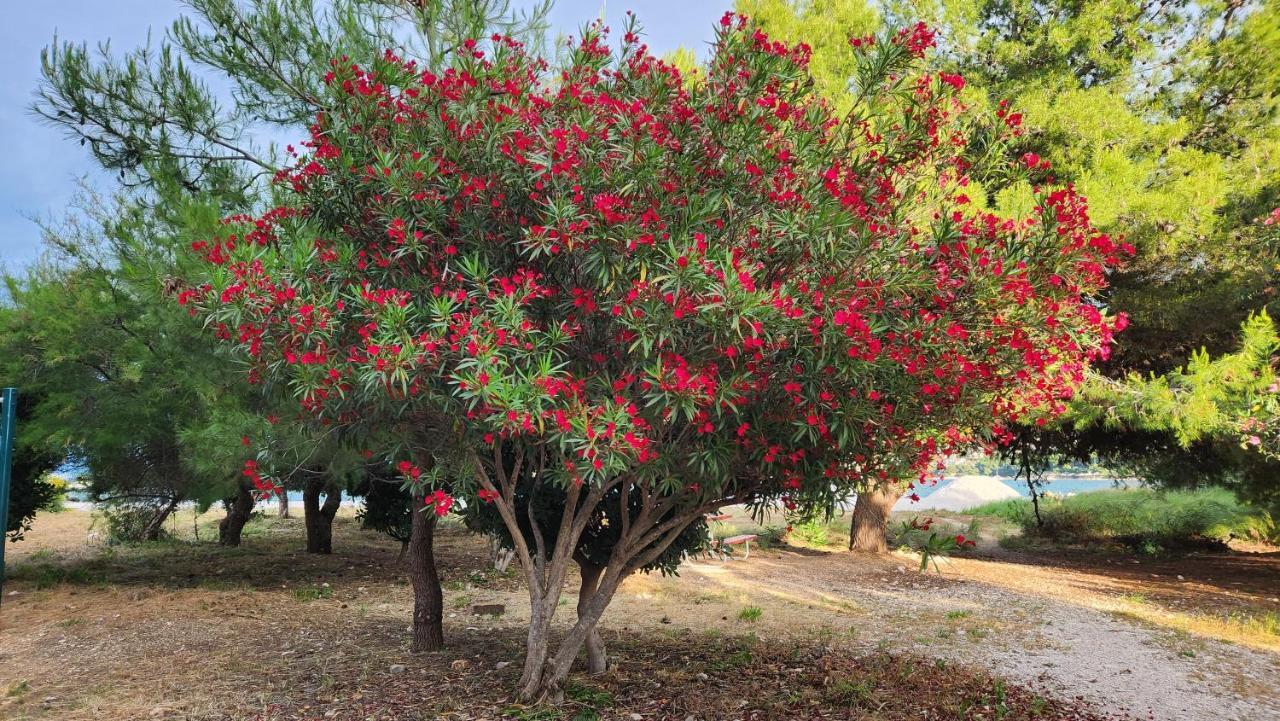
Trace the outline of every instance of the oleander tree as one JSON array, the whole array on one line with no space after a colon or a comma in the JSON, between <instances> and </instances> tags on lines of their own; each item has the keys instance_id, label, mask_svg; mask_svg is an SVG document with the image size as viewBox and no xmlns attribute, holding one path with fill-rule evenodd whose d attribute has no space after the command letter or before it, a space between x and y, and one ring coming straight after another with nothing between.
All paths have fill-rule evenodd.
<instances>
[{"instance_id":1,"label":"oleander tree","mask_svg":"<svg viewBox=\"0 0 1280 721\"><path fill-rule=\"evenodd\" d=\"M1125 249L1089 224L1086 201L1070 187L1054 187L1041 159L1031 153L1002 170L1035 183L1035 204L1023 217L1003 218L973 208L965 194L970 156L999 150L1019 129L1009 113L972 113L954 94L963 79L931 70L924 58L934 38L923 24L851 41L855 81L866 102L839 115L814 87L806 47L773 41L744 17L726 13L699 82L685 84L676 68L650 55L632 24L612 51L600 26L587 27L554 68L502 35L463 44L447 66L427 67L391 51L369 58L338 57L325 70L326 105L293 167L277 177L278 206L260 216L234 216L192 248L210 264L180 299L248 360L252 380L289 386L304 408L335 427L378 419L431 430L434 447L373 448L376 453L399 454L405 483L424 490L428 515L449 513L456 499L493 505L515 547L532 605L519 696L558 698L574 660L624 579L656 561L709 511L728 504L782 505L799 513L828 512L853 489L885 477L928 474L947 451L997 439L1031 408L1060 409L1119 324L1089 301ZM567 634L553 647L550 630L569 564L605 498L627 498L599 580ZM556 514L517 514L521 480L563 494Z\"/></svg>"}]
</instances>

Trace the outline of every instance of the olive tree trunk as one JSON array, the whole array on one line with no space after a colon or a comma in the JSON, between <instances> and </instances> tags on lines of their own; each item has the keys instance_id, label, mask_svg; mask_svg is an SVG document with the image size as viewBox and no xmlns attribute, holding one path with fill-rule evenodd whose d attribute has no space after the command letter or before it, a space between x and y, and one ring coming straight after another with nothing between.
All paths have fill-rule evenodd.
<instances>
[{"instance_id":1,"label":"olive tree trunk","mask_svg":"<svg viewBox=\"0 0 1280 721\"><path fill-rule=\"evenodd\" d=\"M226 514L219 524L219 544L226 546L240 546L242 532L252 513L254 505L254 500L252 492L248 484L241 483L238 489L237 495L227 506Z\"/></svg>"},{"instance_id":2,"label":"olive tree trunk","mask_svg":"<svg viewBox=\"0 0 1280 721\"><path fill-rule=\"evenodd\" d=\"M289 499L288 501L287 491L282 490L277 493L278 511L278 517L286 519L290 518Z\"/></svg>"},{"instance_id":3,"label":"olive tree trunk","mask_svg":"<svg viewBox=\"0 0 1280 721\"><path fill-rule=\"evenodd\" d=\"M888 551L886 531L890 511L904 492L904 488L894 485L875 487L857 495L852 516L849 547L850 551L881 554Z\"/></svg>"},{"instance_id":4,"label":"olive tree trunk","mask_svg":"<svg viewBox=\"0 0 1280 721\"><path fill-rule=\"evenodd\" d=\"M306 532L306 549L308 553L332 554L332 525L341 501L341 489L328 484L323 479L312 479L307 481L303 491L304 521ZM319 499L322 493L326 496L322 505Z\"/></svg>"},{"instance_id":5,"label":"olive tree trunk","mask_svg":"<svg viewBox=\"0 0 1280 721\"><path fill-rule=\"evenodd\" d=\"M405 556L414 593L414 604L412 630L412 652L438 651L444 645L442 625L443 609L442 591L433 551L434 533L437 522L437 515L429 510L416 510L412 517L410 538ZM421 509L421 503L415 505Z\"/></svg>"}]
</instances>

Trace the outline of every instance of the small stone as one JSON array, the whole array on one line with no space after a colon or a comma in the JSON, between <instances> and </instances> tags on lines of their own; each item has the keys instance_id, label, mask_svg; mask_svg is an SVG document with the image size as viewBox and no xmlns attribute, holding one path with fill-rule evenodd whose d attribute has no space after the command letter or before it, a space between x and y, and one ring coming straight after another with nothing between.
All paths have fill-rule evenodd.
<instances>
[{"instance_id":1,"label":"small stone","mask_svg":"<svg viewBox=\"0 0 1280 721\"><path fill-rule=\"evenodd\" d=\"M401 674L407 672L407 667L402 664L394 664L390 666L390 673L395 674Z\"/></svg>"},{"instance_id":2,"label":"small stone","mask_svg":"<svg viewBox=\"0 0 1280 721\"><path fill-rule=\"evenodd\" d=\"M634 712L630 714L630 718L633 721L641 721L644 717L639 713L634 713Z\"/></svg>"},{"instance_id":3,"label":"small stone","mask_svg":"<svg viewBox=\"0 0 1280 721\"><path fill-rule=\"evenodd\" d=\"M1180 574L1176 576L1178 580L1181 581L1185 580L1184 576Z\"/></svg>"},{"instance_id":4,"label":"small stone","mask_svg":"<svg viewBox=\"0 0 1280 721\"><path fill-rule=\"evenodd\" d=\"M709 677L705 672L700 672L696 674L696 678L701 681L705 681L709 679Z\"/></svg>"},{"instance_id":5,"label":"small stone","mask_svg":"<svg viewBox=\"0 0 1280 721\"><path fill-rule=\"evenodd\" d=\"M507 667L511 665L511 662L507 661L502 661L495 663L495 669L500 670Z\"/></svg>"},{"instance_id":6,"label":"small stone","mask_svg":"<svg viewBox=\"0 0 1280 721\"><path fill-rule=\"evenodd\" d=\"M665 624L670 624L672 623L671 619L667 616L663 616L660 620L660 623Z\"/></svg>"},{"instance_id":7,"label":"small stone","mask_svg":"<svg viewBox=\"0 0 1280 721\"><path fill-rule=\"evenodd\" d=\"M505 613L505 605L501 604L473 604L470 609L471 615L485 615L500 616Z\"/></svg>"}]
</instances>

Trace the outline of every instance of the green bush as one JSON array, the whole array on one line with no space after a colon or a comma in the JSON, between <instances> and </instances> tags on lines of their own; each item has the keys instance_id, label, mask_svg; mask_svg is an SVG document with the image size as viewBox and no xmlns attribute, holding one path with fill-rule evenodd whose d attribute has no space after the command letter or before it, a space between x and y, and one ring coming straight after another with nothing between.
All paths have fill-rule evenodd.
<instances>
[{"instance_id":1,"label":"green bush","mask_svg":"<svg viewBox=\"0 0 1280 721\"><path fill-rule=\"evenodd\" d=\"M827 525L819 520L811 520L802 523L794 524L791 530L791 536L806 545L818 547L824 547L830 544L830 540Z\"/></svg>"},{"instance_id":2,"label":"green bush","mask_svg":"<svg viewBox=\"0 0 1280 721\"><path fill-rule=\"evenodd\" d=\"M1042 536L1058 542L1079 542L1101 540L1117 540L1150 551L1166 547L1206 542L1225 542L1233 538L1268 540L1277 538L1277 526L1266 511L1240 502L1231 492L1223 489L1209 489L1194 491L1161 491L1149 489L1126 489L1089 492L1063 498L1049 497L1041 500L1040 509L1043 526L1038 528L1030 500L1022 499L985 504L965 512L975 515L996 516L1022 526L1025 534Z\"/></svg>"}]
</instances>

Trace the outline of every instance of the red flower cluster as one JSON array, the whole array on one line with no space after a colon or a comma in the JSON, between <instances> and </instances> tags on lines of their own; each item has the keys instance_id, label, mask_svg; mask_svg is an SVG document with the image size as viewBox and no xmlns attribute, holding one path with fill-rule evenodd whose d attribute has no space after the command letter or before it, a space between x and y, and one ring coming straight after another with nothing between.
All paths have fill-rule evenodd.
<instances>
[{"instance_id":1,"label":"red flower cluster","mask_svg":"<svg viewBox=\"0 0 1280 721\"><path fill-rule=\"evenodd\" d=\"M608 51L599 28L590 29L550 84L544 64L504 37L462 48L448 69L430 73L389 53L365 67L344 58L326 76L329 110L317 117L306 154L280 178L286 205L257 219L229 219L226 234L192 247L221 270L180 300L211 316L224 338L242 348L259 376L290 381L307 409L335 424L443 413L463 442L491 448L512 441L541 448L558 478L579 484L636 472L661 480L671 493L710 498L742 483L795 506L829 502L833 485L927 475L942 455L1003 437L1009 421L1061 410L1092 359L1105 355L1112 333L1124 326L1092 301L1126 247L1091 228L1085 200L1071 188L1038 187L1033 217L1017 221L974 210L966 195L975 164L1002 157L1003 170L1044 179L1048 164L1035 154L1001 156L1002 144L1019 134L1020 117L1002 105L992 121L956 100L964 78L928 71L921 59L935 38L925 25L850 44L870 57L857 84L877 93L876 117L841 119L813 91L806 48L772 41L743 17L724 17L706 73L694 85L628 35L618 53ZM439 490L427 502L447 513L453 498ZM401 464L410 482L423 482L417 467ZM982 149L968 140L979 125L985 134Z\"/></svg>"}]
</instances>

